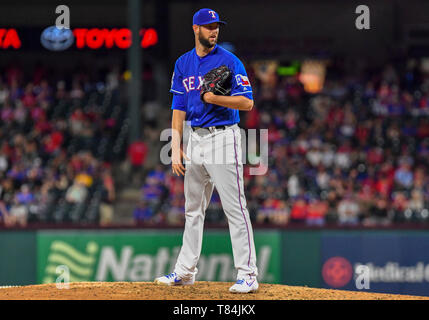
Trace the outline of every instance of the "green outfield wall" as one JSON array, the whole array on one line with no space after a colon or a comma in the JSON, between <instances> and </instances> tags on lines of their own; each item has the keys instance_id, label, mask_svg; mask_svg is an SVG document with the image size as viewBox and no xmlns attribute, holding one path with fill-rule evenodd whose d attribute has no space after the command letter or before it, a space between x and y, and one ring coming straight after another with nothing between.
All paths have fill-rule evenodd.
<instances>
[{"instance_id":1,"label":"green outfield wall","mask_svg":"<svg viewBox=\"0 0 429 320\"><path fill-rule=\"evenodd\" d=\"M36 283L36 273L37 251L36 232L28 231L2 231L0 234L0 286L11 285L19 285L32 284Z\"/></svg>"},{"instance_id":2,"label":"green outfield wall","mask_svg":"<svg viewBox=\"0 0 429 320\"><path fill-rule=\"evenodd\" d=\"M320 245L321 231L285 231L280 233L282 240L282 248L280 253L281 257L282 273L282 283L290 285L294 285L314 287L320 287L321 276L320 273Z\"/></svg>"}]
</instances>

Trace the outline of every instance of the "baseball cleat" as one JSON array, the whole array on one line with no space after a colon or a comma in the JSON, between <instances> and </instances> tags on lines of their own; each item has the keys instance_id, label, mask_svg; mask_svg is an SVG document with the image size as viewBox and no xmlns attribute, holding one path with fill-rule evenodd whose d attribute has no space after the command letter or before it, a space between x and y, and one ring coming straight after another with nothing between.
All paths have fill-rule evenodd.
<instances>
[{"instance_id":1,"label":"baseball cleat","mask_svg":"<svg viewBox=\"0 0 429 320\"><path fill-rule=\"evenodd\" d=\"M236 283L231 287L230 287L229 291L233 293L249 293L258 291L259 285L256 278L251 276L247 280L243 278L242 279L238 279Z\"/></svg>"},{"instance_id":2,"label":"baseball cleat","mask_svg":"<svg viewBox=\"0 0 429 320\"><path fill-rule=\"evenodd\" d=\"M195 277L193 276L189 279L182 279L174 272L167 275L156 278L154 281L155 284L171 286L192 285L194 284Z\"/></svg>"}]
</instances>

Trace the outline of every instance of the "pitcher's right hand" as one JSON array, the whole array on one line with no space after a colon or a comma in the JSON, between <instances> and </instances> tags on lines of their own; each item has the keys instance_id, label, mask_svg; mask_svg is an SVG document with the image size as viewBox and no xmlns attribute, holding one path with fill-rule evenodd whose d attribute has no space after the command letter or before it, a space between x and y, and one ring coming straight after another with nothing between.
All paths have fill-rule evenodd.
<instances>
[{"instance_id":1,"label":"pitcher's right hand","mask_svg":"<svg viewBox=\"0 0 429 320\"><path fill-rule=\"evenodd\" d=\"M172 151L172 172L178 176L182 175L184 176L186 170L182 163L182 157L189 161L190 160L183 151L182 149L178 149L181 151Z\"/></svg>"}]
</instances>

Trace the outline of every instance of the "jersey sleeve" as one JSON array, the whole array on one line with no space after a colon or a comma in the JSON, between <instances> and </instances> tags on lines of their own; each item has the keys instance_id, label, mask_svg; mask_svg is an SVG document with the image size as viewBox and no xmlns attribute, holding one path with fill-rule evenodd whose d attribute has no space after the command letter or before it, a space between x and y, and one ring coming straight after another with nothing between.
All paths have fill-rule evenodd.
<instances>
[{"instance_id":1,"label":"jersey sleeve","mask_svg":"<svg viewBox=\"0 0 429 320\"><path fill-rule=\"evenodd\" d=\"M183 76L181 72L180 71L178 64L179 59L177 62L176 60L174 71L172 75L171 81L171 85L170 92L174 94L179 94L184 95L185 93L185 88L184 88L182 80L183 80Z\"/></svg>"},{"instance_id":2,"label":"jersey sleeve","mask_svg":"<svg viewBox=\"0 0 429 320\"><path fill-rule=\"evenodd\" d=\"M179 110L187 112L186 111L185 98L184 94L181 94L173 93L173 97L171 109L174 110Z\"/></svg>"},{"instance_id":3,"label":"jersey sleeve","mask_svg":"<svg viewBox=\"0 0 429 320\"><path fill-rule=\"evenodd\" d=\"M173 110L177 109L178 110L185 111L186 113L185 94L185 88L183 87L183 83L182 81L183 77L178 66L178 61L180 60L177 60L175 64L174 72L173 72L171 80L171 85L170 92L173 93L173 96L171 109Z\"/></svg>"},{"instance_id":4,"label":"jersey sleeve","mask_svg":"<svg viewBox=\"0 0 429 320\"><path fill-rule=\"evenodd\" d=\"M231 92L231 96L242 95L248 98L253 100L252 88L245 69L243 64L242 63L239 59L235 59L235 61L233 65L232 88Z\"/></svg>"}]
</instances>

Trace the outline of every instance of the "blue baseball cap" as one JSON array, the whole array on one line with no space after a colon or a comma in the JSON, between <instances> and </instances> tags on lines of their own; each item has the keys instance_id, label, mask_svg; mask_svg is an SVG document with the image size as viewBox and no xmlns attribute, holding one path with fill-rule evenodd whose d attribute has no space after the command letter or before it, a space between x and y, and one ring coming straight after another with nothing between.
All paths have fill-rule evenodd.
<instances>
[{"instance_id":1,"label":"blue baseball cap","mask_svg":"<svg viewBox=\"0 0 429 320\"><path fill-rule=\"evenodd\" d=\"M193 17L193 24L196 25L205 25L216 22L226 25L226 22L222 21L219 20L219 16L218 13L211 9L207 8L203 8L196 12Z\"/></svg>"}]
</instances>

